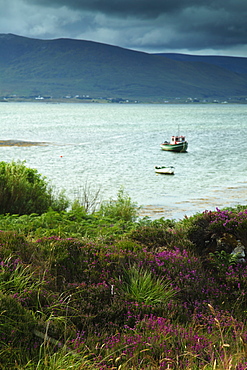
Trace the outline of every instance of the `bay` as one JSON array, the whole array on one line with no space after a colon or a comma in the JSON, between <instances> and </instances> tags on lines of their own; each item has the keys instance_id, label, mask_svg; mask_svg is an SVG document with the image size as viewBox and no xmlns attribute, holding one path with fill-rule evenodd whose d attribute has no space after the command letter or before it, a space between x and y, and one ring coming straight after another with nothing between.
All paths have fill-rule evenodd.
<instances>
[{"instance_id":1,"label":"bay","mask_svg":"<svg viewBox=\"0 0 247 370\"><path fill-rule=\"evenodd\" d=\"M175 104L85 104L67 103L55 104L39 102L35 103L0 103L0 141L6 140L27 141L35 143L45 143L45 145L17 146L0 146L1 161L26 161L26 165L36 169L43 175L58 189L64 189L71 200L78 196L85 183L94 192L100 189L101 199L115 198L121 186L135 203L143 207L142 214L155 218L161 217L179 219L206 210L247 203L247 153L246 149L247 133L247 106L243 104L193 104L189 105ZM160 149L160 143L178 133L178 127L181 134L185 135L189 144L187 153L175 153L165 152ZM175 176L156 175L154 171L154 165L175 166Z\"/></svg>"}]
</instances>

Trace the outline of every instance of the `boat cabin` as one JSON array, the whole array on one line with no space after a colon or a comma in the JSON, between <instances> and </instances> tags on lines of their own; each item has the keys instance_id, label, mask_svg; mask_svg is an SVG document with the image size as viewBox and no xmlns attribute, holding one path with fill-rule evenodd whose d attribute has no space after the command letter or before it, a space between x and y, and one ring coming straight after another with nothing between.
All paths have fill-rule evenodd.
<instances>
[{"instance_id":1,"label":"boat cabin","mask_svg":"<svg viewBox=\"0 0 247 370\"><path fill-rule=\"evenodd\" d=\"M176 144L185 142L185 136L172 136L171 139L171 144Z\"/></svg>"}]
</instances>

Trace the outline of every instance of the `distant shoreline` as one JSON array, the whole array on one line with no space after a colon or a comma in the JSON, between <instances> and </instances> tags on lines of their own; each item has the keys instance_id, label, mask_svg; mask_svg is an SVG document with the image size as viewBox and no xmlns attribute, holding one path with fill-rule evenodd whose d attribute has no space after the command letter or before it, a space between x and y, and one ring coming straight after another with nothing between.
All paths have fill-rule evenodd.
<instances>
[{"instance_id":1,"label":"distant shoreline","mask_svg":"<svg viewBox=\"0 0 247 370\"><path fill-rule=\"evenodd\" d=\"M31 103L39 103L43 104L46 103L57 104L61 103L94 104L129 104L133 105L138 104L159 104L163 105L174 104L198 105L217 104L247 104L247 98L241 98L218 99L196 100L189 98L173 98L166 100L162 99L158 100L143 100L123 98L89 98L91 97L83 98L70 97L68 98L64 97L60 98L42 97L0 97L0 103L9 103L13 102L24 103L24 102Z\"/></svg>"}]
</instances>

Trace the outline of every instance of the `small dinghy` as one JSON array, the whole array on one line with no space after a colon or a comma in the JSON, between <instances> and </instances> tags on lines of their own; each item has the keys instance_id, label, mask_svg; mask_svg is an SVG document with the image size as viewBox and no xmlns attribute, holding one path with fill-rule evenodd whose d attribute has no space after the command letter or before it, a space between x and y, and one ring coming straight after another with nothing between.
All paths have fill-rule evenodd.
<instances>
[{"instance_id":1,"label":"small dinghy","mask_svg":"<svg viewBox=\"0 0 247 370\"><path fill-rule=\"evenodd\" d=\"M166 167L168 166L155 166L155 172L159 174L172 175L174 175L174 167L172 166Z\"/></svg>"}]
</instances>

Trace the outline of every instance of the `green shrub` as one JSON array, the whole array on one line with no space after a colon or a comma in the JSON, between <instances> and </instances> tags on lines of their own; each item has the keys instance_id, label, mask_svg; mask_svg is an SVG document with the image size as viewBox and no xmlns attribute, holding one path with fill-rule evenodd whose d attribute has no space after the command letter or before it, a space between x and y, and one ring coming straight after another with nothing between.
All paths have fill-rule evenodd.
<instances>
[{"instance_id":1,"label":"green shrub","mask_svg":"<svg viewBox=\"0 0 247 370\"><path fill-rule=\"evenodd\" d=\"M185 248L192 249L192 245L191 241L187 237L187 235L181 227L176 227L175 222L171 220L161 221L156 221L146 224L139 223L137 227L131 230L129 234L129 238L146 247L150 250L156 251L161 250L168 248L172 248L175 246L182 250Z\"/></svg>"},{"instance_id":2,"label":"green shrub","mask_svg":"<svg viewBox=\"0 0 247 370\"><path fill-rule=\"evenodd\" d=\"M4 162L0 162L0 213L4 214L8 213L21 215L34 213L41 214L45 212L50 208L58 211L65 210L68 206L68 202L63 192L55 196L52 189L48 184L45 178L40 175L35 169L27 168L24 164L25 162L18 161L9 163Z\"/></svg>"},{"instance_id":3,"label":"green shrub","mask_svg":"<svg viewBox=\"0 0 247 370\"><path fill-rule=\"evenodd\" d=\"M134 230L130 233L130 238L137 242L142 244L142 245L155 250L160 248L164 248L171 243L172 239L172 235L170 231L168 231L162 227L150 226L142 226Z\"/></svg>"},{"instance_id":4,"label":"green shrub","mask_svg":"<svg viewBox=\"0 0 247 370\"><path fill-rule=\"evenodd\" d=\"M13 231L0 231L0 259L5 259L11 256L13 256L20 259L25 263L31 263L33 260L36 254L35 246L27 242L26 238L24 236L17 233Z\"/></svg>"},{"instance_id":5,"label":"green shrub","mask_svg":"<svg viewBox=\"0 0 247 370\"><path fill-rule=\"evenodd\" d=\"M6 369L17 368L13 366L21 362L25 363L30 358L32 353L39 347L34 333L35 328L37 325L33 315L27 310L23 308L19 302L13 297L4 294L0 292L0 324L1 362L0 369Z\"/></svg>"},{"instance_id":6,"label":"green shrub","mask_svg":"<svg viewBox=\"0 0 247 370\"><path fill-rule=\"evenodd\" d=\"M239 256L238 254L232 254L228 253L224 250L220 250L222 251L216 251L213 253L209 253L209 258L208 262L219 271L223 273L226 273L229 269L230 266L234 266L238 264Z\"/></svg>"},{"instance_id":7,"label":"green shrub","mask_svg":"<svg viewBox=\"0 0 247 370\"><path fill-rule=\"evenodd\" d=\"M229 238L239 239L245 247L247 244L247 210L246 208L238 213L238 209L243 209L239 207L231 210L225 209L220 210L216 207L216 211L205 211L201 214L198 214L189 220L187 220L187 225L183 222L182 226L186 225L187 228L186 233L188 238L194 245L194 251L200 255L204 255L216 250L217 246L217 240L228 235L227 240L231 250L233 249L233 244L231 243Z\"/></svg>"},{"instance_id":8,"label":"green shrub","mask_svg":"<svg viewBox=\"0 0 247 370\"><path fill-rule=\"evenodd\" d=\"M118 193L117 200L111 200L104 202L101 204L99 212L100 216L106 217L110 218L114 220L121 220L125 222L134 222L137 218L138 208L135 203L132 202L130 197L126 194L125 193L123 189L120 189Z\"/></svg>"}]
</instances>

